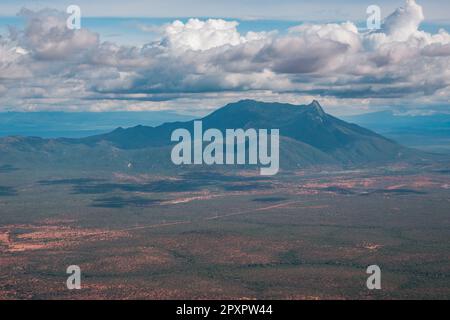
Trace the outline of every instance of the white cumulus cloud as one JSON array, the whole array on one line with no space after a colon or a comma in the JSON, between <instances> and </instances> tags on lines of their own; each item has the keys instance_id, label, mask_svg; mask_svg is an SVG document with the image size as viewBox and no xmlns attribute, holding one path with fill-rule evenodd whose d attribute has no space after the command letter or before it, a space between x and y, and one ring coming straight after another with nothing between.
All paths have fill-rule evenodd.
<instances>
[{"instance_id":1,"label":"white cumulus cloud","mask_svg":"<svg viewBox=\"0 0 450 320\"><path fill-rule=\"evenodd\" d=\"M164 36L163 42L175 49L185 49L198 50L202 51L227 45L234 46L253 40L257 40L265 36L262 34L251 32L245 36L241 35L237 30L238 22L234 21L228 21L220 19L209 19L205 21L197 19L190 19L185 24L181 21L177 20L167 26L164 31L165 38Z\"/></svg>"}]
</instances>

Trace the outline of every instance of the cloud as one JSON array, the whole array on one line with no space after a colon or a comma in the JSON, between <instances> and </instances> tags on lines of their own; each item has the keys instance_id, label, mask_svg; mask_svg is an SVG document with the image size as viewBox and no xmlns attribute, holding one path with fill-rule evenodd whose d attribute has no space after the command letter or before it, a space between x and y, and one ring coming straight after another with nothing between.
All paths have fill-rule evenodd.
<instances>
[{"instance_id":1,"label":"cloud","mask_svg":"<svg viewBox=\"0 0 450 320\"><path fill-rule=\"evenodd\" d=\"M399 41L405 41L417 31L421 22L425 19L423 12L422 7L417 4L414 0L406 0L406 4L404 8L399 8L392 14L386 18L383 27L383 31L386 35L394 40Z\"/></svg>"},{"instance_id":2,"label":"cloud","mask_svg":"<svg viewBox=\"0 0 450 320\"><path fill-rule=\"evenodd\" d=\"M236 46L251 41L257 40L265 37L264 33L249 32L247 35L243 36L237 31L238 22L234 21L227 21L220 19L210 19L203 21L196 19L189 19L187 23L176 20L171 24L167 25L164 31L164 35L163 44L169 46L175 50L198 50L203 51L227 45L232 46Z\"/></svg>"},{"instance_id":3,"label":"cloud","mask_svg":"<svg viewBox=\"0 0 450 320\"><path fill-rule=\"evenodd\" d=\"M341 24L325 24L321 25L307 24L294 27L290 28L289 31L292 34L299 34L306 38L317 38L317 39L333 41L338 43L347 45L350 49L354 50L358 50L361 46L360 39L358 33L358 29L352 22L346 22Z\"/></svg>"},{"instance_id":4,"label":"cloud","mask_svg":"<svg viewBox=\"0 0 450 320\"><path fill-rule=\"evenodd\" d=\"M26 51L19 47L17 47L12 43L8 41L5 41L0 38L0 81L4 81L8 80L25 78L31 76L31 73L24 63L24 60L26 60Z\"/></svg>"},{"instance_id":5,"label":"cloud","mask_svg":"<svg viewBox=\"0 0 450 320\"><path fill-rule=\"evenodd\" d=\"M43 10L36 12L26 9L22 9L19 15L27 19L27 25L20 39L19 44L26 49L38 59L45 59L49 60L62 59L67 59L75 55L98 46L99 40L98 35L85 29L75 30L71 30L66 27L66 15L54 10Z\"/></svg>"},{"instance_id":6,"label":"cloud","mask_svg":"<svg viewBox=\"0 0 450 320\"><path fill-rule=\"evenodd\" d=\"M450 36L444 29L432 35L419 29L424 17L422 9L414 0L407 0L404 8L399 9L385 19L380 31L360 31L353 23L303 24L289 29L286 34L274 31L239 33L237 22L218 19L178 21L158 27L159 39L141 47L125 46L110 42L102 42L97 34L86 29L70 30L66 28L66 14L52 10L34 11L22 10L20 14L28 21L24 30L11 30L10 38L0 39L0 104L28 110L59 108L103 110L121 107L128 109L144 108L145 102L150 109L161 105L164 100L173 105L195 103L200 100L221 101L227 97L244 97L259 96L263 93L263 97L298 96L297 100L312 96L329 101L359 101L363 106L373 101L381 104L405 102L424 103L441 103L449 100L450 72Z\"/></svg>"}]
</instances>

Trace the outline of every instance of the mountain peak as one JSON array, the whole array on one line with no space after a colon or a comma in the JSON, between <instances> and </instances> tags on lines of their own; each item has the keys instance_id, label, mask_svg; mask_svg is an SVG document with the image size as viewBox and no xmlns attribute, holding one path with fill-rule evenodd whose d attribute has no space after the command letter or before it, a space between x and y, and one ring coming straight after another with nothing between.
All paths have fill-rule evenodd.
<instances>
[{"instance_id":1,"label":"mountain peak","mask_svg":"<svg viewBox=\"0 0 450 320\"><path fill-rule=\"evenodd\" d=\"M318 101L316 100L314 100L307 106L311 108L321 116L324 116L325 114L325 112Z\"/></svg>"}]
</instances>

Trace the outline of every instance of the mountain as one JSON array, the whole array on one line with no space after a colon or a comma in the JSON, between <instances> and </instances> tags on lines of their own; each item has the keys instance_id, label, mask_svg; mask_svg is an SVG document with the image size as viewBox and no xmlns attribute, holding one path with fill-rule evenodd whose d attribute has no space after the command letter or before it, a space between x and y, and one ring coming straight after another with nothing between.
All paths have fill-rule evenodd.
<instances>
[{"instance_id":1,"label":"mountain","mask_svg":"<svg viewBox=\"0 0 450 320\"><path fill-rule=\"evenodd\" d=\"M280 129L280 164L283 169L292 169L323 165L352 166L387 163L421 158L421 154L400 145L393 141L360 126L348 123L325 113L319 103L315 101L308 105L296 105L277 103L267 103L250 100L243 100L236 103L231 103L201 119L203 123L203 129L216 128L220 130L241 128L276 129ZM147 170L151 171L173 168L170 158L172 144L169 140L174 129L184 128L192 132L194 120L185 122L173 122L154 127L140 125L126 129L119 128L109 133L78 139L52 139L13 137L0 139L0 164L7 164L13 161L51 165L59 165L88 168L117 169L131 167L136 170Z\"/></svg>"}]
</instances>

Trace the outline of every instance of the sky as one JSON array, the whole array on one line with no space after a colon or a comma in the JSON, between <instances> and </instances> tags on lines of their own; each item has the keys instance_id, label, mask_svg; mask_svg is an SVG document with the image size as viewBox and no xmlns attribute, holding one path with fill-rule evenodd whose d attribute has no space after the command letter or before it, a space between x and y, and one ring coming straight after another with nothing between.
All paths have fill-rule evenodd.
<instances>
[{"instance_id":1,"label":"sky","mask_svg":"<svg viewBox=\"0 0 450 320\"><path fill-rule=\"evenodd\" d=\"M321 20L365 20L365 10L370 5L375 4L381 7L384 17L404 4L404 0L320 0L316 1L304 0L195 0L188 1L184 0L94 0L2 0L0 15L7 16L14 16L23 6L34 10L49 7L64 11L67 6L73 4L79 5L83 10L85 16L132 17L224 17L244 19L251 19L260 18L269 19L312 20L316 21ZM426 0L421 3L427 11L427 19L434 20L449 20L450 2L445 0Z\"/></svg>"},{"instance_id":2,"label":"sky","mask_svg":"<svg viewBox=\"0 0 450 320\"><path fill-rule=\"evenodd\" d=\"M374 1L380 7L383 20L380 30L366 30L366 9L373 1L295 1L291 0L191 1L168 0L164 1L84 1L38 1L2 0L0 4L0 111L111 111L172 110L180 113L201 115L227 103L246 98L302 104L318 99L328 112L338 115L351 114L406 107L413 113L450 112L450 0L426 0ZM67 29L65 8L70 4L77 4L82 9L81 30Z\"/></svg>"}]
</instances>

